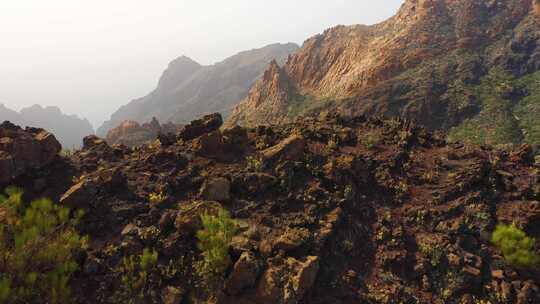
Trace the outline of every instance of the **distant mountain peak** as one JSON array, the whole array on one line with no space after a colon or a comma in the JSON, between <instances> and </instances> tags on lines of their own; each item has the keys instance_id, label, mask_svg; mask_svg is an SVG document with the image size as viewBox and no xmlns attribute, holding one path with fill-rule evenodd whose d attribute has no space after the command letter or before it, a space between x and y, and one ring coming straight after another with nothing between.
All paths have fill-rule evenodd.
<instances>
[{"instance_id":1,"label":"distant mountain peak","mask_svg":"<svg viewBox=\"0 0 540 304\"><path fill-rule=\"evenodd\" d=\"M125 120L132 120L142 123L150 120L154 117L163 122L186 123L207 113L219 112L225 117L229 116L231 108L247 96L250 88L265 71L272 59L276 65L285 63L289 55L297 50L298 46L293 43L276 43L259 48L241 52L213 65L202 66L186 56L182 56L172 61L161 77L158 86L153 92L122 107L112 115L110 121L105 122L98 130L98 135L105 136L107 132Z\"/></svg>"},{"instance_id":2,"label":"distant mountain peak","mask_svg":"<svg viewBox=\"0 0 540 304\"><path fill-rule=\"evenodd\" d=\"M187 65L191 65L202 66L194 60L189 57L183 55L175 59L169 63L169 66Z\"/></svg>"},{"instance_id":3,"label":"distant mountain peak","mask_svg":"<svg viewBox=\"0 0 540 304\"><path fill-rule=\"evenodd\" d=\"M0 121L7 120L18 125L42 128L54 134L63 147L70 149L81 147L83 137L94 133L93 127L87 119L82 119L75 115L69 115L65 114L56 106L42 106L37 104L21 109L19 112L11 110L2 104L0 104Z\"/></svg>"}]
</instances>

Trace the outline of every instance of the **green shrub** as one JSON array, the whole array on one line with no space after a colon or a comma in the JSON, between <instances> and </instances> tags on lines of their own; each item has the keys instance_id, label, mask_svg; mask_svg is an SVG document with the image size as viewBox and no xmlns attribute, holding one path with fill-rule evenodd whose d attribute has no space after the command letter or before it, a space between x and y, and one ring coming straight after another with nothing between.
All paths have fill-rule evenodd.
<instances>
[{"instance_id":1,"label":"green shrub","mask_svg":"<svg viewBox=\"0 0 540 304\"><path fill-rule=\"evenodd\" d=\"M75 251L85 247L87 242L86 238L79 235L75 227L82 216L82 212L77 212L75 218L70 218L70 210L53 203L47 199L36 200L27 205L22 199L23 192L16 188L10 188L6 190L7 197L0 196L0 213L5 213L0 219L1 224L0 231L0 303L64 303L69 302L70 290L68 283L72 273L76 270L78 266L73 257Z\"/></svg>"},{"instance_id":2,"label":"green shrub","mask_svg":"<svg viewBox=\"0 0 540 304\"><path fill-rule=\"evenodd\" d=\"M506 261L511 265L522 268L526 268L536 266L540 261L540 257L534 252L535 240L526 236L525 232L513 225L498 225L492 236L492 241L502 252Z\"/></svg>"},{"instance_id":3,"label":"green shrub","mask_svg":"<svg viewBox=\"0 0 540 304\"><path fill-rule=\"evenodd\" d=\"M143 299L148 290L149 277L157 264L158 258L158 254L156 251L145 248L140 256L134 255L123 258L119 268L120 273L122 274L121 281L122 285L116 296L116 300L128 303L134 303L135 298Z\"/></svg>"},{"instance_id":4,"label":"green shrub","mask_svg":"<svg viewBox=\"0 0 540 304\"><path fill-rule=\"evenodd\" d=\"M218 275L224 273L231 263L229 252L229 248L232 238L237 233L237 226L235 221L231 219L229 213L225 210L221 209L216 216L207 214L202 215L201 217L203 228L197 232L198 246L202 253L204 260L203 259L202 271L209 274L216 274Z\"/></svg>"}]
</instances>

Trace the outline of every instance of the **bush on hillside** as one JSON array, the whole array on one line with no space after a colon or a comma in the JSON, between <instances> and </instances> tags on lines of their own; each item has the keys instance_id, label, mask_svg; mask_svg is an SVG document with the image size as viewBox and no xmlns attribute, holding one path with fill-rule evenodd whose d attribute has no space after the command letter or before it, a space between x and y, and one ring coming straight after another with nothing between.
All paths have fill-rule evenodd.
<instances>
[{"instance_id":1,"label":"bush on hillside","mask_svg":"<svg viewBox=\"0 0 540 304\"><path fill-rule=\"evenodd\" d=\"M536 266L540 262L540 258L534 250L535 243L534 239L526 236L525 232L521 230L513 224L511 225L498 225L492 236L492 241L502 252L506 261L511 265L522 268L527 268Z\"/></svg>"},{"instance_id":2,"label":"bush on hillside","mask_svg":"<svg viewBox=\"0 0 540 304\"><path fill-rule=\"evenodd\" d=\"M86 238L79 235L75 227L83 213L78 211L74 218L70 218L70 210L60 206L47 199L41 199L26 203L22 200L23 192L16 188L10 188L5 191L7 196L0 196L0 303L68 303L70 296L69 279L78 266L74 259L74 252L86 246Z\"/></svg>"},{"instance_id":3,"label":"bush on hillside","mask_svg":"<svg viewBox=\"0 0 540 304\"><path fill-rule=\"evenodd\" d=\"M235 221L231 219L229 213L225 210L221 209L216 216L207 214L202 215L201 217L203 228L197 232L198 246L202 253L204 259L203 262L203 271L210 274L214 274L218 275L224 273L231 263L229 252L229 247L233 237L237 231L237 226Z\"/></svg>"}]
</instances>

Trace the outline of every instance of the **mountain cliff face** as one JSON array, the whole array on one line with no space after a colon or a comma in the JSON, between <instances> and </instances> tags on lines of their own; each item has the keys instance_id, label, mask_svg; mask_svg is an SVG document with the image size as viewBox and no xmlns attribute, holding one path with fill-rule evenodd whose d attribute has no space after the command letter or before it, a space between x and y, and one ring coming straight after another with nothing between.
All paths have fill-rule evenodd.
<instances>
[{"instance_id":1,"label":"mountain cliff face","mask_svg":"<svg viewBox=\"0 0 540 304\"><path fill-rule=\"evenodd\" d=\"M219 112L225 116L229 115L231 108L248 95L249 89L264 71L270 61L275 60L284 63L288 55L298 49L297 44L274 44L258 49L242 52L212 66L203 66L184 56L171 62L159 81L158 86L153 92L122 107L111 116L111 120L107 121L97 131L98 135L103 136L110 130L126 120L136 121L140 123L149 121L155 116L160 122L186 123L197 117L206 113Z\"/></svg>"},{"instance_id":2,"label":"mountain cliff face","mask_svg":"<svg viewBox=\"0 0 540 304\"><path fill-rule=\"evenodd\" d=\"M72 149L73 148L79 148L82 144L83 137L94 133L93 127L88 120L80 118L74 115L69 115L63 114L59 108L55 107L43 107L36 105L23 109L19 112L11 110L0 104L0 121L9 121L17 125L43 128L55 134L57 138L64 148Z\"/></svg>"},{"instance_id":3,"label":"mountain cliff face","mask_svg":"<svg viewBox=\"0 0 540 304\"><path fill-rule=\"evenodd\" d=\"M540 115L538 83L540 78L540 2L536 0L490 1L460 0L407 0L395 16L384 22L371 26L360 25L335 27L307 40L299 51L292 55L282 69L271 66L250 92L247 98L234 109L227 125L241 124L251 126L262 123L280 123L293 120L296 116L317 113L323 110L336 110L349 115L366 114L397 115L417 121L432 129L440 128L449 130L452 138L495 144L525 141L540 144L540 127L533 123ZM278 87L274 86L276 79L283 80Z\"/></svg>"}]
</instances>

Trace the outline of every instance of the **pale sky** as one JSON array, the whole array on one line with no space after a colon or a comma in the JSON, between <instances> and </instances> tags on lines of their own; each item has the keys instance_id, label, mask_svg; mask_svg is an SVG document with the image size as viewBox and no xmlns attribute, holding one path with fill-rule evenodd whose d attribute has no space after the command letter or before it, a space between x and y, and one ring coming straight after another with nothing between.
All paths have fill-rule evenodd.
<instances>
[{"instance_id":1,"label":"pale sky","mask_svg":"<svg viewBox=\"0 0 540 304\"><path fill-rule=\"evenodd\" d=\"M212 64L241 51L279 42L295 42L301 45L305 39L338 24L373 24L388 18L396 12L403 0L195 0L0 0L0 102L15 110L34 104L59 106L63 112L87 118L97 127L120 106L135 98L142 97L154 89L161 74L169 62L184 54L202 64Z\"/></svg>"}]
</instances>

